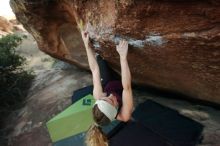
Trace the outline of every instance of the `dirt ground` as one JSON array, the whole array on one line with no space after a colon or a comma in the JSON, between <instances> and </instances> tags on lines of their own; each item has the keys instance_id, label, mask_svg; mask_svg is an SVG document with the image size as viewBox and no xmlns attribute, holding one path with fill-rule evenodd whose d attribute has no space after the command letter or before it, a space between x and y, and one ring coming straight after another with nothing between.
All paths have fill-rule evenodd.
<instances>
[{"instance_id":1,"label":"dirt ground","mask_svg":"<svg viewBox=\"0 0 220 146\"><path fill-rule=\"evenodd\" d=\"M45 123L54 116L71 104L71 96L73 91L80 88L91 84L92 82L90 73L73 66L60 62L54 61L54 59L47 55L39 51L35 42L29 34L25 32L28 37L21 46L18 51L28 58L28 63L27 68L31 68L36 72L36 77L29 93L25 107L13 113L10 117L8 125L14 128L9 137L10 138L9 145L12 146L50 146L52 145ZM143 102L147 99L151 99L165 106L175 109L184 115L201 123L205 126L203 133L204 138L202 142L199 146L220 146L220 111L212 107L201 105L178 99L166 98L161 95L150 94L147 90L144 91L134 90L134 98L136 104Z\"/></svg>"}]
</instances>

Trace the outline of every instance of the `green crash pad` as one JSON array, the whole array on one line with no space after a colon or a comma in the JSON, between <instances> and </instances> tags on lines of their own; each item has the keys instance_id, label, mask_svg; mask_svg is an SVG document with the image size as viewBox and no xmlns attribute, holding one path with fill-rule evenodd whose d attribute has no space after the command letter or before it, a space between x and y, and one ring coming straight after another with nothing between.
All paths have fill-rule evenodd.
<instances>
[{"instance_id":1,"label":"green crash pad","mask_svg":"<svg viewBox=\"0 0 220 146\"><path fill-rule=\"evenodd\" d=\"M87 95L69 107L59 114L57 115L46 123L52 142L55 142L74 135L87 131L89 127L93 122L92 113L92 108L95 101L94 97L91 95Z\"/></svg>"}]
</instances>

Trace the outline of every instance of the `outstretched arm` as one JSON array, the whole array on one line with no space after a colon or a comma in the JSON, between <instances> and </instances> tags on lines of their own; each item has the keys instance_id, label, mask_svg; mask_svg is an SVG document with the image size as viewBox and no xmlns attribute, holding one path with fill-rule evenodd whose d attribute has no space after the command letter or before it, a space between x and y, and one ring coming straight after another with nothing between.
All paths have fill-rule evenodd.
<instances>
[{"instance_id":1,"label":"outstretched arm","mask_svg":"<svg viewBox=\"0 0 220 146\"><path fill-rule=\"evenodd\" d=\"M127 41L120 41L119 45L116 48L120 56L121 72L122 84L123 88L122 97L122 107L117 117L118 120L124 121L128 121L131 117L131 116L133 109L133 98L131 84L131 77L130 70L128 65L127 58L128 45Z\"/></svg>"},{"instance_id":2,"label":"outstretched arm","mask_svg":"<svg viewBox=\"0 0 220 146\"><path fill-rule=\"evenodd\" d=\"M82 38L84 42L85 46L88 59L89 66L92 73L93 83L93 96L94 96L96 100L104 96L106 95L103 92L102 85L101 87L100 74L99 67L95 58L93 52L90 47L89 44L89 35L86 31L82 31Z\"/></svg>"}]
</instances>

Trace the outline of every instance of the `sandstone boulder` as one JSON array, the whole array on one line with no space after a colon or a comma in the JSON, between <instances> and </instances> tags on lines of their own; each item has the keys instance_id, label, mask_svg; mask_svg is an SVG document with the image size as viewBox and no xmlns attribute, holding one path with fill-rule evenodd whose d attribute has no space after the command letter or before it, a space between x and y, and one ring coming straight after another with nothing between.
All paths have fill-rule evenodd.
<instances>
[{"instance_id":1,"label":"sandstone boulder","mask_svg":"<svg viewBox=\"0 0 220 146\"><path fill-rule=\"evenodd\" d=\"M9 33L12 33L13 27L13 26L7 19L2 16L0 16L0 36L5 35Z\"/></svg>"},{"instance_id":2,"label":"sandstone boulder","mask_svg":"<svg viewBox=\"0 0 220 146\"><path fill-rule=\"evenodd\" d=\"M23 25L35 38L41 50L52 56L88 69L88 65L84 46L81 38L80 31L87 26L90 34L92 44L94 50L99 52L109 63L112 68L120 73L119 57L115 49L115 45L122 39L128 40L130 46L128 58L133 80L137 84L156 87L160 89L178 92L194 98L212 102L220 104L220 1L216 0L209 0L205 1L191 0L187 1L179 0L159 0L155 1L149 0L121 0L117 1L113 0L37 0L11 0L10 4L17 18Z\"/></svg>"},{"instance_id":3,"label":"sandstone boulder","mask_svg":"<svg viewBox=\"0 0 220 146\"><path fill-rule=\"evenodd\" d=\"M19 25L19 22L15 19L13 19L9 20L2 16L0 16L0 37L10 34L11 34L16 31L24 31L24 29L20 23Z\"/></svg>"}]
</instances>

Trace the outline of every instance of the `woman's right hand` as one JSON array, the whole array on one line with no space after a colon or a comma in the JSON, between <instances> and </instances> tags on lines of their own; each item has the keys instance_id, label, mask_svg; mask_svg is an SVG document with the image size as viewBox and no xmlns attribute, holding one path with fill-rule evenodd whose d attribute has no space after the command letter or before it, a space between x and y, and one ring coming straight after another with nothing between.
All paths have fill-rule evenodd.
<instances>
[{"instance_id":1,"label":"woman's right hand","mask_svg":"<svg viewBox=\"0 0 220 146\"><path fill-rule=\"evenodd\" d=\"M128 42L124 40L122 40L118 43L120 44L116 46L116 49L119 54L121 58L126 58L127 57L128 47Z\"/></svg>"}]
</instances>

